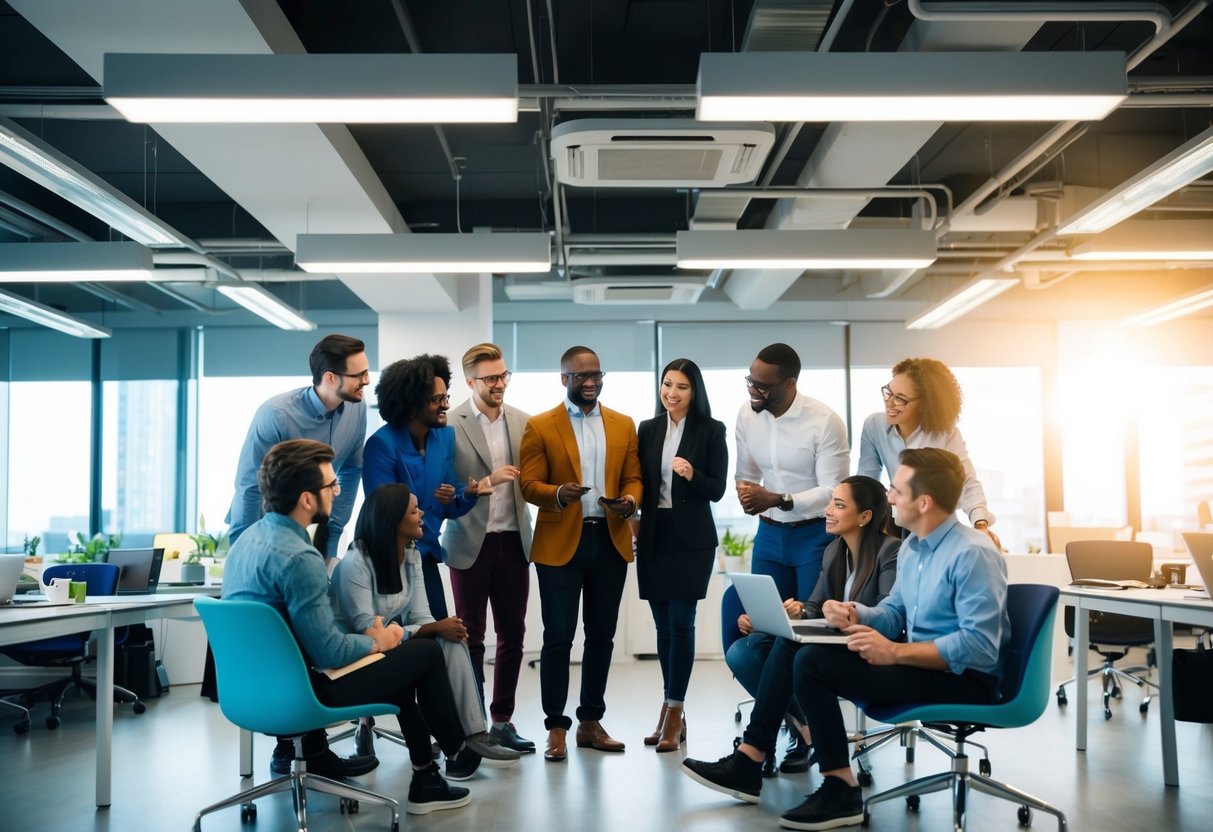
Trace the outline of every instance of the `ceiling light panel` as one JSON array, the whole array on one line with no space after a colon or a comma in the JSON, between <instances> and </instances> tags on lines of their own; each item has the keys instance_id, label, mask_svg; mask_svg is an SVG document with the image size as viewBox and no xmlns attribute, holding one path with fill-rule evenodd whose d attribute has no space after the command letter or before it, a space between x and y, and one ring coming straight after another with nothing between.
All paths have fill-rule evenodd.
<instances>
[{"instance_id":1,"label":"ceiling light panel","mask_svg":"<svg viewBox=\"0 0 1213 832\"><path fill-rule=\"evenodd\" d=\"M1076 53L1058 52L1008 53L945 52L849 53L704 53L699 62L697 118L707 121L761 120L823 122L846 121L1034 121L1101 120L1127 97L1124 53L1105 51Z\"/></svg>"},{"instance_id":2,"label":"ceiling light panel","mask_svg":"<svg viewBox=\"0 0 1213 832\"><path fill-rule=\"evenodd\" d=\"M542 273L551 270L551 247L548 233L414 234L317 234L299 235L297 239L296 263L308 272L347 274L466 273Z\"/></svg>"},{"instance_id":3,"label":"ceiling light panel","mask_svg":"<svg viewBox=\"0 0 1213 832\"><path fill-rule=\"evenodd\" d=\"M1019 278L976 278L906 323L906 329L935 329L943 327L1018 284Z\"/></svg>"},{"instance_id":4,"label":"ceiling light panel","mask_svg":"<svg viewBox=\"0 0 1213 832\"><path fill-rule=\"evenodd\" d=\"M60 311L15 294L0 290L0 310L69 335L86 338L110 338L112 333L108 328L98 326Z\"/></svg>"},{"instance_id":5,"label":"ceiling light panel","mask_svg":"<svg viewBox=\"0 0 1213 832\"><path fill-rule=\"evenodd\" d=\"M246 309L283 330L308 331L316 329L316 324L282 301L273 294L256 283L226 283L216 286L220 292Z\"/></svg>"},{"instance_id":6,"label":"ceiling light panel","mask_svg":"<svg viewBox=\"0 0 1213 832\"><path fill-rule=\"evenodd\" d=\"M0 244L0 280L7 282L71 282L82 281L95 282L150 281L154 279L154 268L151 250L136 242L72 242L68 243L14 243Z\"/></svg>"},{"instance_id":7,"label":"ceiling light panel","mask_svg":"<svg viewBox=\"0 0 1213 832\"><path fill-rule=\"evenodd\" d=\"M1073 259L1092 261L1146 261L1213 260L1213 221L1203 220L1131 220L1120 223L1100 234L1073 246L1070 255Z\"/></svg>"},{"instance_id":8,"label":"ceiling light panel","mask_svg":"<svg viewBox=\"0 0 1213 832\"><path fill-rule=\"evenodd\" d=\"M727 231L678 231L676 237L678 267L688 269L800 269L804 270L925 268L936 260L936 240L933 232L896 229L851 229L788 231L764 230Z\"/></svg>"},{"instance_id":9,"label":"ceiling light panel","mask_svg":"<svg viewBox=\"0 0 1213 832\"><path fill-rule=\"evenodd\" d=\"M517 57L512 54L489 55L469 54L320 54L195 55L107 53L103 66L105 99L130 122L149 123L465 123L517 121Z\"/></svg>"},{"instance_id":10,"label":"ceiling light panel","mask_svg":"<svg viewBox=\"0 0 1213 832\"><path fill-rule=\"evenodd\" d=\"M1127 326L1150 326L1188 315L1200 310L1213 306L1213 287L1209 287L1155 307L1123 320L1121 324Z\"/></svg>"}]
</instances>

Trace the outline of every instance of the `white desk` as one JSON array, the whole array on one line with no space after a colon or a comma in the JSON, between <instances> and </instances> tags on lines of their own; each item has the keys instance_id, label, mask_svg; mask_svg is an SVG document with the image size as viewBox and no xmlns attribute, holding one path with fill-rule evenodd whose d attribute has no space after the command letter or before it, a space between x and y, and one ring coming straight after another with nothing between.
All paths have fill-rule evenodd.
<instances>
[{"instance_id":1,"label":"white desk","mask_svg":"<svg viewBox=\"0 0 1213 832\"><path fill-rule=\"evenodd\" d=\"M0 607L0 644L12 644L88 631L92 632L97 644L96 751L96 805L102 808L111 804L111 779L114 671L113 662L115 628L144 622L158 618L180 618L196 616L192 604L197 593L187 594L89 597L84 604L47 607Z\"/></svg>"},{"instance_id":2,"label":"white desk","mask_svg":"<svg viewBox=\"0 0 1213 832\"><path fill-rule=\"evenodd\" d=\"M1076 607L1074 642L1075 676L1081 686L1088 673L1089 629L1087 611L1096 610L1149 619L1153 622L1159 678L1159 705L1164 781L1167 786L1179 786L1179 781L1172 685L1173 626L1177 622L1213 628L1213 600L1188 598L1193 593L1180 590L1160 589L1113 591L1068 587L1061 590L1061 602ZM1075 697L1077 704L1076 748L1086 750L1087 743L1088 698L1085 694Z\"/></svg>"}]
</instances>

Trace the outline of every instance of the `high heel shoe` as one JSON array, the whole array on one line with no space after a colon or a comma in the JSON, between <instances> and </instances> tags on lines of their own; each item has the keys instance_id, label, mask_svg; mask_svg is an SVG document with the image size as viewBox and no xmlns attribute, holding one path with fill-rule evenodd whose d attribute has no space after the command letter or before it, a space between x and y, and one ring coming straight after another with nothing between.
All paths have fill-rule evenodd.
<instances>
[{"instance_id":1,"label":"high heel shoe","mask_svg":"<svg viewBox=\"0 0 1213 832\"><path fill-rule=\"evenodd\" d=\"M668 709L668 705L663 702L656 727L652 733L644 738L643 742L645 746L652 746L657 745L661 737L666 720Z\"/></svg>"},{"instance_id":2,"label":"high heel shoe","mask_svg":"<svg viewBox=\"0 0 1213 832\"><path fill-rule=\"evenodd\" d=\"M684 710L682 706L669 706L667 711L660 738L656 745L656 751L661 752L677 751L686 738L686 724L684 716Z\"/></svg>"}]
</instances>

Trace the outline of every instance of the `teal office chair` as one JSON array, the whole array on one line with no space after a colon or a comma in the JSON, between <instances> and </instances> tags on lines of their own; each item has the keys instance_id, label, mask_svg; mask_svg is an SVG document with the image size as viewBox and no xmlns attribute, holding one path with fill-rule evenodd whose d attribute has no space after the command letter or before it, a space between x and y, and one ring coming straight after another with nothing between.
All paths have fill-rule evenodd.
<instances>
[{"instance_id":1,"label":"teal office chair","mask_svg":"<svg viewBox=\"0 0 1213 832\"><path fill-rule=\"evenodd\" d=\"M398 714L396 706L385 704L370 704L346 707L327 707L316 699L300 649L285 620L274 608L264 603L199 597L193 603L203 621L215 660L220 709L228 720L244 730L278 736L290 736L294 739L295 757L291 773L249 789L202 809L196 816L193 832L201 832L202 816L241 803L241 821L256 819L255 798L287 790L292 793L299 832L307 832L307 792L308 788L340 797L340 811L356 811L359 799L388 807L391 813L391 832L399 831L399 802L374 792L307 772L302 752L302 735L317 728L366 716Z\"/></svg>"},{"instance_id":2,"label":"teal office chair","mask_svg":"<svg viewBox=\"0 0 1213 832\"><path fill-rule=\"evenodd\" d=\"M1059 832L1066 831L1066 817L1060 809L1010 786L989 778L988 759L981 774L969 772L965 744L969 736L988 727L1005 728L1022 727L1037 720L1045 709L1051 694L1051 649L1058 591L1055 587L1031 584L1016 584L1008 587L1008 607L1011 629L1011 639L1005 650L999 702L992 704L932 704L865 707L869 715L884 722L920 721L932 730L950 736L956 744L950 771L920 778L868 798L864 806L864 826L870 825L872 806L904 796L911 811L918 810L920 795L951 788L953 794L954 830L964 830L968 793L972 789L1019 804L1018 817L1021 826L1031 826L1031 808L1057 816Z\"/></svg>"},{"instance_id":3,"label":"teal office chair","mask_svg":"<svg viewBox=\"0 0 1213 832\"><path fill-rule=\"evenodd\" d=\"M96 681L81 674L85 662L91 658L88 651L91 633L86 631L37 641L5 646L0 652L24 665L38 667L67 667L70 671L70 676L21 693L16 697L17 701L4 703L25 710L25 717L14 725L14 732L21 734L29 730L30 722L27 706L42 700L50 700L51 710L46 719L47 729L59 728L64 698L71 688L81 689L92 699L96 699ZM86 583L88 596L116 595L120 571L117 565L105 563L55 564L44 570L42 579L45 584L58 577ZM121 686L113 685L115 701L132 704L135 714L145 713L146 706L135 693ZM114 636L115 646L122 644L127 637L130 628L123 627L116 630Z\"/></svg>"}]
</instances>

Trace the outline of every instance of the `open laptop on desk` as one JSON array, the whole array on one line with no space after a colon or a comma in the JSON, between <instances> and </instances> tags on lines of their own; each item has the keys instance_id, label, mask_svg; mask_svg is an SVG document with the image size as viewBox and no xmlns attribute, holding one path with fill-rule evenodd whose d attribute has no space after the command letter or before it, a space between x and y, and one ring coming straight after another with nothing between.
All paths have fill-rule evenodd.
<instances>
[{"instance_id":1,"label":"open laptop on desk","mask_svg":"<svg viewBox=\"0 0 1213 832\"><path fill-rule=\"evenodd\" d=\"M1186 532L1182 535L1195 563L1207 593L1213 593L1213 533Z\"/></svg>"},{"instance_id":2,"label":"open laptop on desk","mask_svg":"<svg viewBox=\"0 0 1213 832\"><path fill-rule=\"evenodd\" d=\"M108 553L107 562L119 566L120 570L119 584L117 591L117 595L143 595L157 592L164 552L164 548L148 548L146 549L113 549Z\"/></svg>"},{"instance_id":3,"label":"open laptop on desk","mask_svg":"<svg viewBox=\"0 0 1213 832\"><path fill-rule=\"evenodd\" d=\"M72 601L58 602L49 602L43 594L30 594L19 596L14 595L22 574L25 558L23 554L18 555L0 555L0 607L7 608L23 608L36 607L63 606L73 603Z\"/></svg>"},{"instance_id":4,"label":"open laptop on desk","mask_svg":"<svg viewBox=\"0 0 1213 832\"><path fill-rule=\"evenodd\" d=\"M822 624L789 620L773 578L768 575L745 573L729 573L743 607L750 618L751 623L756 631L786 638L801 643L830 643L845 644L848 636Z\"/></svg>"}]
</instances>

